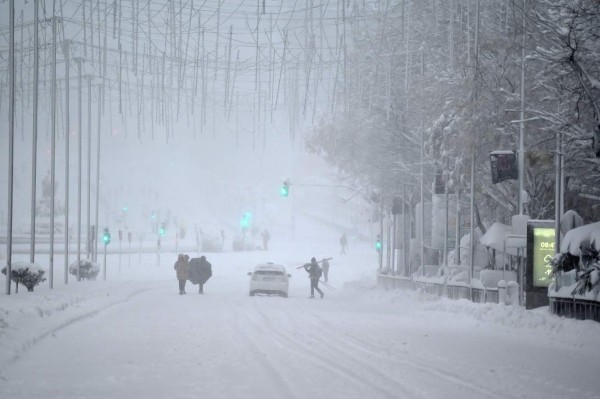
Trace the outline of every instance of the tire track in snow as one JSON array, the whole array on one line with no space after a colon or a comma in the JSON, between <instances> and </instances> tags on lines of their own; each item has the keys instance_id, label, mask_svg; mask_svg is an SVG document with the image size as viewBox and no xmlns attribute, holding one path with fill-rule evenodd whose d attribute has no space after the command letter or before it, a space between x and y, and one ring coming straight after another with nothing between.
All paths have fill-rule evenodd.
<instances>
[{"instance_id":1,"label":"tire track in snow","mask_svg":"<svg viewBox=\"0 0 600 399\"><path fill-rule=\"evenodd\" d=\"M255 341L248 333L245 328L240 326L239 320L241 320L246 313L241 309L239 303L233 310L236 316L231 319L237 322L232 322L233 326L233 330L237 332L239 337L249 344L244 346L248 348L255 354L254 358L259 362L270 377L269 382L272 382L279 390L277 397L295 398L297 397L292 390L282 374L264 354L261 350L259 345Z\"/></svg>"},{"instance_id":2,"label":"tire track in snow","mask_svg":"<svg viewBox=\"0 0 600 399\"><path fill-rule=\"evenodd\" d=\"M352 351L359 351L369 355L379 357L379 358L417 370L426 374L432 374L449 382L478 393L482 397L489 397L499 399L506 398L506 392L502 393L491 392L489 387L484 387L467 380L456 374L447 371L430 363L420 360L414 358L409 361L399 358L391 356L380 348L367 341L352 336L342 331L337 331L332 324L314 314L311 315L316 319L318 319L318 323L312 323L314 330L320 330L323 334L330 335L332 330L336 330L336 336L344 336L344 340L332 342L332 345L337 345L341 350ZM345 344L346 348L344 349L342 344Z\"/></svg>"},{"instance_id":3,"label":"tire track in snow","mask_svg":"<svg viewBox=\"0 0 600 399\"><path fill-rule=\"evenodd\" d=\"M396 378L380 371L370 363L349 354L347 350L336 350L333 356L327 356L312 347L310 342L306 342L292 335L276 326L264 327L272 324L263 310L257 308L257 314L263 321L259 320L249 313L243 315L258 329L262 330L264 335L268 337L268 341L278 341L284 349L292 353L295 357L302 358L311 362L333 374L349 379L357 384L361 385L383 397L388 398L398 398L399 393L404 397L417 397L419 394L404 384L400 383ZM349 364L359 364L362 368L358 371L347 366ZM291 331L304 331L308 327L304 324L302 327ZM330 342L319 339L326 349ZM288 307L281 312L285 315L290 311ZM348 361L335 361L331 359L340 359ZM375 382L377 381L384 382L385 384ZM367 373L369 378L364 378Z\"/></svg>"},{"instance_id":4,"label":"tire track in snow","mask_svg":"<svg viewBox=\"0 0 600 399\"><path fill-rule=\"evenodd\" d=\"M33 338L29 339L22 344L20 349L17 349L15 354L7 360L8 365L14 364L16 362L33 347L41 341L54 334L79 322L95 316L98 314L115 306L123 304L127 302L136 296L147 291L151 290L151 288L143 288L145 289L140 289L131 293L121 300L109 303L95 310L73 317Z\"/></svg>"}]
</instances>

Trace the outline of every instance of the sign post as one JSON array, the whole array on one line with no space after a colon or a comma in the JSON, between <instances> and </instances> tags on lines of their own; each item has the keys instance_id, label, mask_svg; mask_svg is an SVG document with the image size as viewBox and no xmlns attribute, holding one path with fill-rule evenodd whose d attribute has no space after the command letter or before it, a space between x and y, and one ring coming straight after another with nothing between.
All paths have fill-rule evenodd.
<instances>
[{"instance_id":1,"label":"sign post","mask_svg":"<svg viewBox=\"0 0 600 399\"><path fill-rule=\"evenodd\" d=\"M119 275L121 272L121 264L122 246L122 242L123 234L122 230L120 230L118 231L119 245Z\"/></svg>"},{"instance_id":2,"label":"sign post","mask_svg":"<svg viewBox=\"0 0 600 399\"><path fill-rule=\"evenodd\" d=\"M132 236L132 232L128 232L128 269L130 269L131 263L131 246Z\"/></svg>"}]
</instances>

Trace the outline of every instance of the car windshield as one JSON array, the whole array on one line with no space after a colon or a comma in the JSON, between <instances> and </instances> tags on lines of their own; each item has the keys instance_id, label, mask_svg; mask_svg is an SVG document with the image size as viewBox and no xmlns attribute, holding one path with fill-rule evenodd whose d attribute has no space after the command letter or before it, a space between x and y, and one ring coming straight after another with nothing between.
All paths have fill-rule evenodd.
<instances>
[{"instance_id":1,"label":"car windshield","mask_svg":"<svg viewBox=\"0 0 600 399\"><path fill-rule=\"evenodd\" d=\"M281 271L267 270L259 270L254 272L257 275L281 275L285 274Z\"/></svg>"}]
</instances>

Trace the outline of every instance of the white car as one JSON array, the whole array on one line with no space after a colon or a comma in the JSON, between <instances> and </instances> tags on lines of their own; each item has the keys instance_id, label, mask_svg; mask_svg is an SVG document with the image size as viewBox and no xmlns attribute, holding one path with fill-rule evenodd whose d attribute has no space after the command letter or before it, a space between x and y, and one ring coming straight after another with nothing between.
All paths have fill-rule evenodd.
<instances>
[{"instance_id":1,"label":"white car","mask_svg":"<svg viewBox=\"0 0 600 399\"><path fill-rule=\"evenodd\" d=\"M289 279L291 275L286 273L285 267L283 265L275 264L270 262L268 263L260 264L256 265L253 272L246 273L251 277L249 285L249 295L253 296L257 294L278 295L284 297L288 296Z\"/></svg>"}]
</instances>

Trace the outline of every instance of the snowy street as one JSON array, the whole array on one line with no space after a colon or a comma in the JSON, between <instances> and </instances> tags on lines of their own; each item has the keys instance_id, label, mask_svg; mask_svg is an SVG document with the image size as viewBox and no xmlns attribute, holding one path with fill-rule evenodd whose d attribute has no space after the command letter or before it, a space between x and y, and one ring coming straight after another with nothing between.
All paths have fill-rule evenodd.
<instances>
[{"instance_id":1,"label":"snowy street","mask_svg":"<svg viewBox=\"0 0 600 399\"><path fill-rule=\"evenodd\" d=\"M361 0L227 0L20 0L0 1L0 399L384 399L600 399L600 0Z\"/></svg>"},{"instance_id":2,"label":"snowy street","mask_svg":"<svg viewBox=\"0 0 600 399\"><path fill-rule=\"evenodd\" d=\"M282 260L291 276L289 298L248 295L248 271L268 254L261 252L207 254L214 271L201 296L188 281L186 296L178 296L172 262L176 255L164 254L160 269L152 256L118 274L115 255L111 264L108 281L73 283L50 292L46 287L38 287L35 292L2 297L0 326L2 359L0 396L15 398L127 398L131 397L216 398L489 398L597 398L599 385L594 368L600 361L600 352L588 349L600 338L600 325L593 322L568 320L549 315L546 308L531 312L524 309L435 298L410 291L384 291L376 287L373 254L366 245L353 248L351 254L333 257L329 282L337 289L327 291L324 299L308 300L309 286L304 269L295 269L305 261L299 254L305 253L300 243L292 251L272 250L268 257ZM144 276L135 277L142 267L146 269Z\"/></svg>"}]
</instances>

